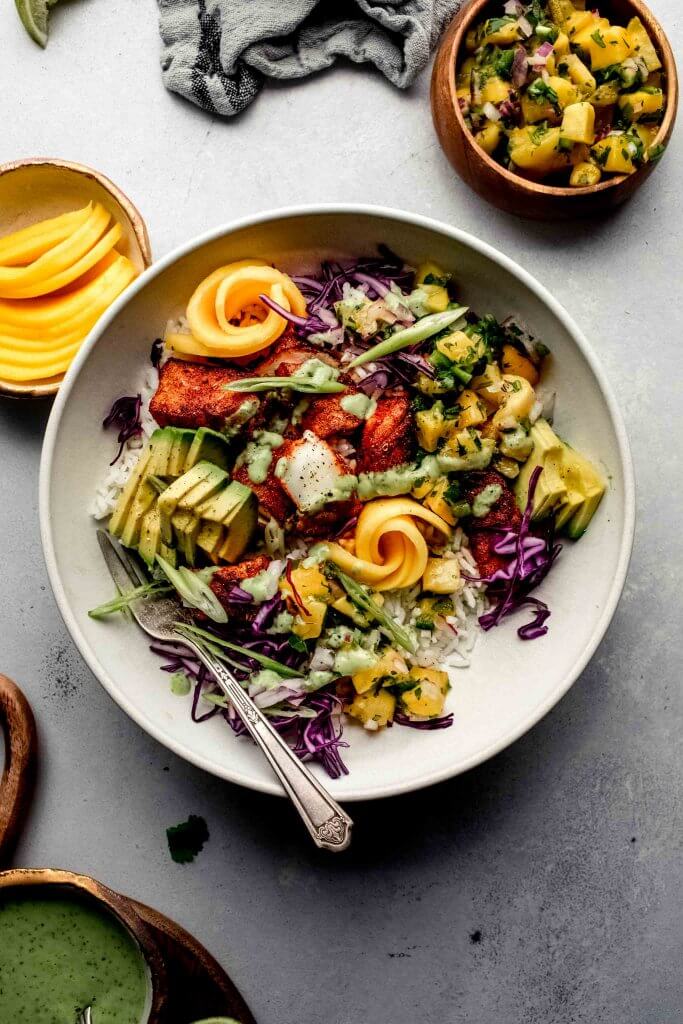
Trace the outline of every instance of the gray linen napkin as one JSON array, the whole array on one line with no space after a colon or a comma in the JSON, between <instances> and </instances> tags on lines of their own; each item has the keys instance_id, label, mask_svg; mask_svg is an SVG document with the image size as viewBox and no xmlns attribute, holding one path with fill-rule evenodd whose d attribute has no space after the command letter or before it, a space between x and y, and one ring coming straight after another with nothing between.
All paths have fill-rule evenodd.
<instances>
[{"instance_id":1,"label":"gray linen napkin","mask_svg":"<svg viewBox=\"0 0 683 1024\"><path fill-rule=\"evenodd\" d=\"M407 88L424 67L444 25L460 6L459 0L277 0L158 0L163 47L162 68L165 86L211 112L227 116L238 114L257 96L265 78L297 79L331 66L341 56L357 63L372 62L396 87Z\"/></svg>"}]
</instances>

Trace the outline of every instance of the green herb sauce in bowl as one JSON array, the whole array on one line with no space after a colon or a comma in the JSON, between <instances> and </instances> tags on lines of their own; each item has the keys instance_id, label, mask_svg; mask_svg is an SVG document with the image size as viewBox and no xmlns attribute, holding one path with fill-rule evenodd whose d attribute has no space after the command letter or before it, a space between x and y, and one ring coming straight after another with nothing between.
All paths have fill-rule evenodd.
<instances>
[{"instance_id":1,"label":"green herb sauce in bowl","mask_svg":"<svg viewBox=\"0 0 683 1024\"><path fill-rule=\"evenodd\" d=\"M116 918L93 901L65 888L31 887L30 891L8 889L0 892L0 1020L20 1024L70 1024L82 1009L91 1005L97 1024L140 1024L146 1019L149 1002L150 981L145 959L136 941Z\"/></svg>"}]
</instances>

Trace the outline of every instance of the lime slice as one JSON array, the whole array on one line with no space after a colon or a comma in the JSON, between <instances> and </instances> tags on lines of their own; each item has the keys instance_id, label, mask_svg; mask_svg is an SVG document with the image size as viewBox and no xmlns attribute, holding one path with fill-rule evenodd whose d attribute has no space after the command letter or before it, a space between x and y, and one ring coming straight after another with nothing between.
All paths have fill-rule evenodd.
<instances>
[{"instance_id":1,"label":"lime slice","mask_svg":"<svg viewBox=\"0 0 683 1024\"><path fill-rule=\"evenodd\" d=\"M15 0L18 13L27 32L41 47L45 47L48 39L48 20L49 10L59 0Z\"/></svg>"}]
</instances>

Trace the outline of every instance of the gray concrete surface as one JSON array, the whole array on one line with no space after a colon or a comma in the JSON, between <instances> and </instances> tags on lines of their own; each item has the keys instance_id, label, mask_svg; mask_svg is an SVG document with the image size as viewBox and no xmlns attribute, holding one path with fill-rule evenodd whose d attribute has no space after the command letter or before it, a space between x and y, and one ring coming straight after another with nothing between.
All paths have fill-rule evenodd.
<instances>
[{"instance_id":1,"label":"gray concrete surface","mask_svg":"<svg viewBox=\"0 0 683 1024\"><path fill-rule=\"evenodd\" d=\"M0 668L23 685L38 715L43 752L37 799L15 863L76 868L156 905L194 931L230 969L261 1024L676 1024L683 1021L682 850L683 703L679 581L683 558L680 528L681 328L683 128L651 182L627 208L604 221L563 226L525 224L482 205L452 174L431 131L426 74L410 94L398 94L373 73L344 68L300 85L268 89L240 121L220 124L164 92L157 71L156 15L153 0L84 0L56 8L51 44L44 54L23 38L9 0L0 7L0 48L3 109L0 160L38 153L77 159L101 168L133 196L146 216L157 255L222 220L270 207L317 200L374 201L433 215L477 234L519 260L569 308L603 359L626 415L637 467L639 526L629 581L611 629L591 665L566 698L534 731L494 760L466 776L414 796L356 808L356 840L350 855L334 860L312 852L285 804L225 785L176 759L134 726L106 695L82 663L59 618L44 571L37 524L37 470L48 405L0 404L0 637ZM212 837L194 865L174 865L165 848L165 829L193 812L206 817ZM678 51L683 43L683 15L677 0L652 0Z\"/></svg>"}]
</instances>

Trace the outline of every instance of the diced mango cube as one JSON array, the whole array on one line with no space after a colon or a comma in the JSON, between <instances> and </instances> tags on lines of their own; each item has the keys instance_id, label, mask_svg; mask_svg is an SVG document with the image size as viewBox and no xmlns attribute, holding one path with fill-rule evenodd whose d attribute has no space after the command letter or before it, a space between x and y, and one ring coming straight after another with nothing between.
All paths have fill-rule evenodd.
<instances>
[{"instance_id":1,"label":"diced mango cube","mask_svg":"<svg viewBox=\"0 0 683 1024\"><path fill-rule=\"evenodd\" d=\"M512 88L512 84L496 76L488 78L481 89L481 104L489 102L495 105L502 103L509 98Z\"/></svg>"},{"instance_id":2,"label":"diced mango cube","mask_svg":"<svg viewBox=\"0 0 683 1024\"><path fill-rule=\"evenodd\" d=\"M573 187L586 187L598 184L601 179L601 173L600 168L596 165L587 161L576 164L571 173L569 185Z\"/></svg>"},{"instance_id":3,"label":"diced mango cube","mask_svg":"<svg viewBox=\"0 0 683 1024\"><path fill-rule=\"evenodd\" d=\"M430 490L424 499L423 504L450 525L455 526L457 522L450 505L444 496L445 491L448 489L448 481L446 477L441 477Z\"/></svg>"},{"instance_id":4,"label":"diced mango cube","mask_svg":"<svg viewBox=\"0 0 683 1024\"><path fill-rule=\"evenodd\" d=\"M620 64L632 55L632 50L626 30L618 26L611 27L597 30L587 48L590 54L591 68L594 71L616 64Z\"/></svg>"},{"instance_id":5,"label":"diced mango cube","mask_svg":"<svg viewBox=\"0 0 683 1024\"><path fill-rule=\"evenodd\" d=\"M430 718L440 716L444 708L445 699L450 687L447 673L437 669L414 666L410 671L409 676L416 681L416 686L403 692L400 698L402 706L409 715L425 718Z\"/></svg>"},{"instance_id":6,"label":"diced mango cube","mask_svg":"<svg viewBox=\"0 0 683 1024\"><path fill-rule=\"evenodd\" d=\"M578 88L582 95L586 96L591 94L595 91L597 83L594 77L589 69L581 59L574 53L570 53L563 56L557 63L559 74L568 74L570 79Z\"/></svg>"},{"instance_id":7,"label":"diced mango cube","mask_svg":"<svg viewBox=\"0 0 683 1024\"><path fill-rule=\"evenodd\" d=\"M595 138L595 111L590 102L584 101L572 104L565 109L561 127L561 136L573 142L591 145Z\"/></svg>"},{"instance_id":8,"label":"diced mango cube","mask_svg":"<svg viewBox=\"0 0 683 1024\"><path fill-rule=\"evenodd\" d=\"M429 409L416 412L415 418L418 440L421 448L428 452L436 451L438 443L447 431L448 426L443 416L443 405L439 400Z\"/></svg>"},{"instance_id":9,"label":"diced mango cube","mask_svg":"<svg viewBox=\"0 0 683 1024\"><path fill-rule=\"evenodd\" d=\"M493 154L499 144L502 137L502 130L499 122L487 121L483 128L475 134L474 138L480 147L489 155Z\"/></svg>"},{"instance_id":10,"label":"diced mango cube","mask_svg":"<svg viewBox=\"0 0 683 1024\"><path fill-rule=\"evenodd\" d=\"M661 61L646 29L638 17L634 17L629 22L627 28L627 32L634 56L642 58L650 72L659 70L662 66Z\"/></svg>"},{"instance_id":11,"label":"diced mango cube","mask_svg":"<svg viewBox=\"0 0 683 1024\"><path fill-rule=\"evenodd\" d=\"M516 166L528 172L530 176L541 177L567 167L570 162L569 154L560 145L561 134L560 127L545 130L530 128L513 129L510 134L509 156Z\"/></svg>"},{"instance_id":12,"label":"diced mango cube","mask_svg":"<svg viewBox=\"0 0 683 1024\"><path fill-rule=\"evenodd\" d=\"M632 93L622 94L617 101L623 117L627 121L632 122L651 118L664 109L665 98L662 90L638 90Z\"/></svg>"},{"instance_id":13,"label":"diced mango cube","mask_svg":"<svg viewBox=\"0 0 683 1024\"><path fill-rule=\"evenodd\" d=\"M570 81L559 76L551 75L548 79L547 83L553 90L558 97L559 106L561 110L570 105L576 103L579 97L577 87Z\"/></svg>"},{"instance_id":14,"label":"diced mango cube","mask_svg":"<svg viewBox=\"0 0 683 1024\"><path fill-rule=\"evenodd\" d=\"M539 375L538 371L530 359L522 354L512 345L507 344L503 346L501 363L504 374L511 374L523 377L533 386L537 384L539 379Z\"/></svg>"},{"instance_id":15,"label":"diced mango cube","mask_svg":"<svg viewBox=\"0 0 683 1024\"><path fill-rule=\"evenodd\" d=\"M387 689L381 689L376 693L356 694L352 703L347 709L349 715L357 719L370 731L375 731L386 726L393 719L396 706L396 699Z\"/></svg>"},{"instance_id":16,"label":"diced mango cube","mask_svg":"<svg viewBox=\"0 0 683 1024\"><path fill-rule=\"evenodd\" d=\"M462 586L459 564L456 558L430 557L427 562L422 582L424 590L434 593L443 594L451 594L460 590Z\"/></svg>"},{"instance_id":17,"label":"diced mango cube","mask_svg":"<svg viewBox=\"0 0 683 1024\"><path fill-rule=\"evenodd\" d=\"M636 147L634 142L626 137L625 133L615 133L595 143L591 150L592 157L604 172L622 174L633 174L637 168L634 159L636 152Z\"/></svg>"},{"instance_id":18,"label":"diced mango cube","mask_svg":"<svg viewBox=\"0 0 683 1024\"><path fill-rule=\"evenodd\" d=\"M392 648L388 648L381 655L375 664L365 669L360 669L351 676L355 690L359 694L363 694L379 685L389 677L400 677L406 674L407 666L402 656Z\"/></svg>"}]
</instances>

